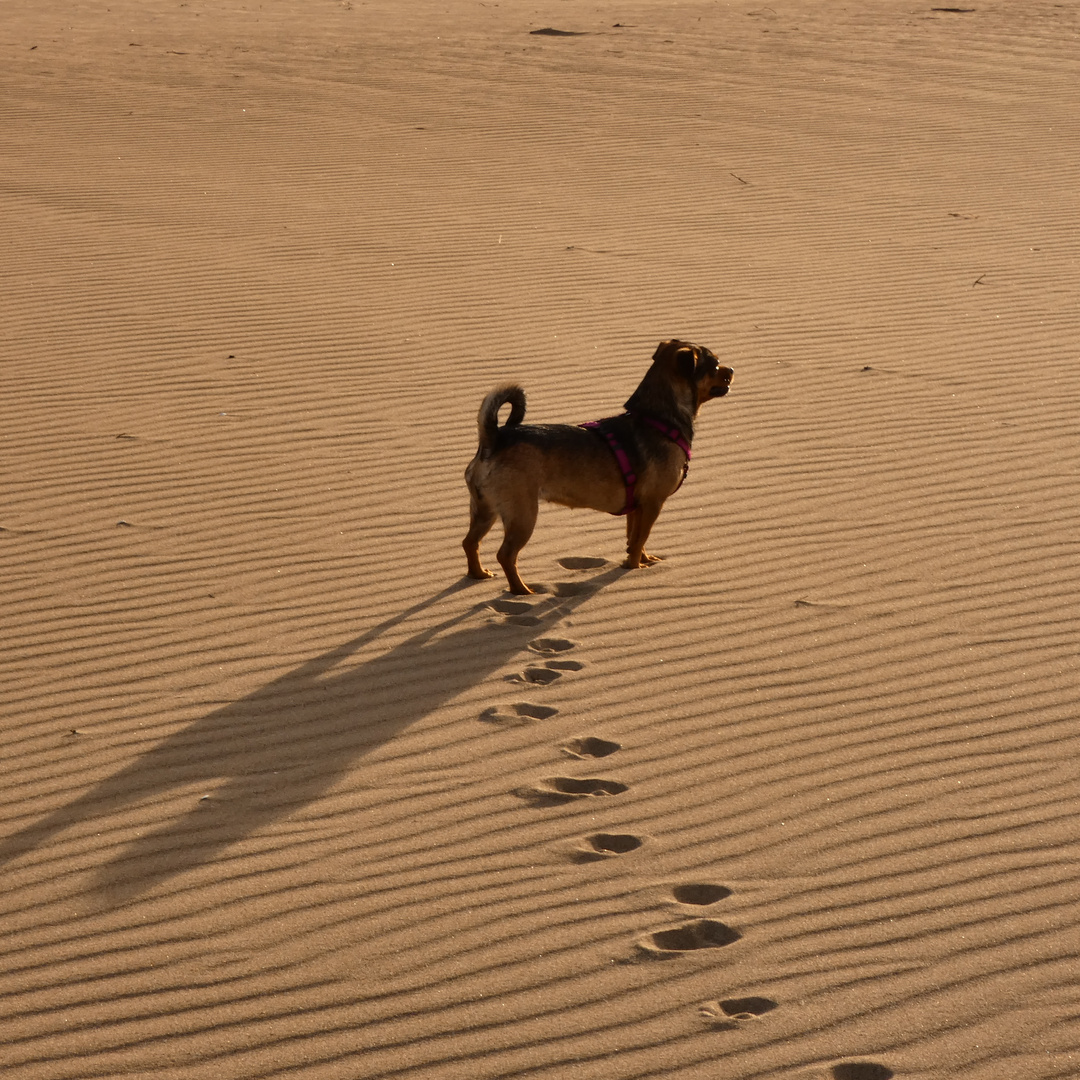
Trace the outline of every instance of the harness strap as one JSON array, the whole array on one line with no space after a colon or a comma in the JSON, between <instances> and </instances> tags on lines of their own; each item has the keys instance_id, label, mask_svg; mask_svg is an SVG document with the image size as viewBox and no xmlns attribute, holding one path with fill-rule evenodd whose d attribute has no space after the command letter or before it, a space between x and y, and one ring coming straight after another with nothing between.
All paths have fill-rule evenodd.
<instances>
[{"instance_id":1,"label":"harness strap","mask_svg":"<svg viewBox=\"0 0 1080 1080\"><path fill-rule=\"evenodd\" d=\"M692 456L690 445L677 427L670 426L651 416L641 415L641 419L676 443L683 451L688 462Z\"/></svg>"},{"instance_id":2,"label":"harness strap","mask_svg":"<svg viewBox=\"0 0 1080 1080\"><path fill-rule=\"evenodd\" d=\"M624 479L626 490L626 502L623 509L614 516L623 516L636 508L635 489L637 478L633 470L628 454L611 431L602 427L603 421L591 421L580 423L579 427L593 431L605 438L611 448ZM679 446L686 458L681 479L675 490L681 487L688 473L689 463L692 456L690 444L677 428L648 415L640 415L640 418Z\"/></svg>"},{"instance_id":3,"label":"harness strap","mask_svg":"<svg viewBox=\"0 0 1080 1080\"><path fill-rule=\"evenodd\" d=\"M634 492L637 479L626 451L610 431L601 429L601 421L590 421L578 425L583 428L595 431L606 439L615 457L623 476L626 489L626 502L624 508L616 516L624 516L636 507Z\"/></svg>"},{"instance_id":4,"label":"harness strap","mask_svg":"<svg viewBox=\"0 0 1080 1080\"><path fill-rule=\"evenodd\" d=\"M641 419L676 443L684 453L686 458L684 464L682 477L675 490L679 490L684 482L688 474L690 460L692 456L690 444L676 427L665 424L661 421L651 416L641 415Z\"/></svg>"}]
</instances>

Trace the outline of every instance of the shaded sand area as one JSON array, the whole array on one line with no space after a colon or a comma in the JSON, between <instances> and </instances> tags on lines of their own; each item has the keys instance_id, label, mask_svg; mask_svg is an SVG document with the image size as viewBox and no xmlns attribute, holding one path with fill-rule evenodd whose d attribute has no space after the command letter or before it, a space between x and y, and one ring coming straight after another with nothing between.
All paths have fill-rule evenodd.
<instances>
[{"instance_id":1,"label":"shaded sand area","mask_svg":"<svg viewBox=\"0 0 1080 1080\"><path fill-rule=\"evenodd\" d=\"M255 1080L637 1080L1019 1080L1080 1075L1080 722L1077 717L1080 199L1080 15L1073 4L750 3L180 2L6 0L0 45L0 424L4 589L0 812L0 1063L5 1080ZM501 380L525 383L532 420L585 420L619 410L663 337L704 342L736 369L732 394L703 408L691 474L654 529L655 569L621 572L622 520L547 507L520 564L537 597L507 598L501 581L464 581L465 485L480 397Z\"/></svg>"}]
</instances>

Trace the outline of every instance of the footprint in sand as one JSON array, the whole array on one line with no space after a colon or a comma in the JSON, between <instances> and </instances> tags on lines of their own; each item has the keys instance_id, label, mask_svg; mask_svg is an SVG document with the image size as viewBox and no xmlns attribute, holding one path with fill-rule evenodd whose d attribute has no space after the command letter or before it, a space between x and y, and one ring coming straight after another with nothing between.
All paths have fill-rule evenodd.
<instances>
[{"instance_id":1,"label":"footprint in sand","mask_svg":"<svg viewBox=\"0 0 1080 1080\"><path fill-rule=\"evenodd\" d=\"M506 677L508 681L547 685L561 677L562 673L568 671L580 671L586 666L583 662L569 659L547 659L542 666L530 665L521 672ZM564 638L544 637L535 639L527 645L530 650L542 656L554 656L568 651L574 648L576 643Z\"/></svg>"},{"instance_id":2,"label":"footprint in sand","mask_svg":"<svg viewBox=\"0 0 1080 1080\"><path fill-rule=\"evenodd\" d=\"M582 670L585 666L584 662L573 660L548 660L545 665L548 669L559 671L577 671Z\"/></svg>"},{"instance_id":3,"label":"footprint in sand","mask_svg":"<svg viewBox=\"0 0 1080 1080\"><path fill-rule=\"evenodd\" d=\"M746 997L702 1002L698 1008L699 1016L715 1030L735 1030L741 1027L743 1022L756 1020L779 1006L776 1001L762 997Z\"/></svg>"},{"instance_id":4,"label":"footprint in sand","mask_svg":"<svg viewBox=\"0 0 1080 1080\"><path fill-rule=\"evenodd\" d=\"M564 569L575 570L597 569L607 565L609 561L601 557L565 557L556 560Z\"/></svg>"},{"instance_id":5,"label":"footprint in sand","mask_svg":"<svg viewBox=\"0 0 1080 1080\"><path fill-rule=\"evenodd\" d=\"M549 637L541 637L528 642L528 648L532 651L544 656L554 656L573 649L577 643L565 638Z\"/></svg>"},{"instance_id":6,"label":"footprint in sand","mask_svg":"<svg viewBox=\"0 0 1080 1080\"><path fill-rule=\"evenodd\" d=\"M741 934L733 928L717 920L699 919L676 926L652 932L637 940L637 948L647 956L665 959L696 951L723 947L740 940Z\"/></svg>"},{"instance_id":7,"label":"footprint in sand","mask_svg":"<svg viewBox=\"0 0 1080 1080\"><path fill-rule=\"evenodd\" d=\"M598 587L590 581L581 581L577 582L561 582L555 583L552 587L554 594L559 598L588 594L597 591Z\"/></svg>"},{"instance_id":8,"label":"footprint in sand","mask_svg":"<svg viewBox=\"0 0 1080 1080\"><path fill-rule=\"evenodd\" d=\"M508 705L498 705L492 706L482 712L479 717L482 721L510 726L519 726L538 720L545 720L557 714L559 710L553 707L533 704L526 702L516 702Z\"/></svg>"},{"instance_id":9,"label":"footprint in sand","mask_svg":"<svg viewBox=\"0 0 1080 1080\"><path fill-rule=\"evenodd\" d=\"M581 759L607 757L621 749L621 745L615 742L595 737L580 737L568 741L561 749L569 756Z\"/></svg>"},{"instance_id":10,"label":"footprint in sand","mask_svg":"<svg viewBox=\"0 0 1080 1080\"><path fill-rule=\"evenodd\" d=\"M507 682L524 683L536 685L547 685L562 677L562 672L548 667L528 666L522 671L505 677Z\"/></svg>"},{"instance_id":11,"label":"footprint in sand","mask_svg":"<svg viewBox=\"0 0 1080 1080\"><path fill-rule=\"evenodd\" d=\"M644 838L631 834L619 834L597 833L583 838L575 849L572 857L578 862L591 862L627 854L639 849L644 843Z\"/></svg>"},{"instance_id":12,"label":"footprint in sand","mask_svg":"<svg viewBox=\"0 0 1080 1080\"><path fill-rule=\"evenodd\" d=\"M487 606L492 610L504 615L527 615L531 610L532 604L522 601L515 601L509 600L497 599L489 602Z\"/></svg>"},{"instance_id":13,"label":"footprint in sand","mask_svg":"<svg viewBox=\"0 0 1080 1080\"><path fill-rule=\"evenodd\" d=\"M895 1075L892 1069L880 1064L871 1062L845 1062L833 1066L831 1070L831 1080L891 1080Z\"/></svg>"},{"instance_id":14,"label":"footprint in sand","mask_svg":"<svg viewBox=\"0 0 1080 1080\"><path fill-rule=\"evenodd\" d=\"M732 890L722 885L703 883L689 883L674 886L671 891L672 898L678 903L683 905L704 906L713 904L732 895Z\"/></svg>"},{"instance_id":15,"label":"footprint in sand","mask_svg":"<svg viewBox=\"0 0 1080 1080\"><path fill-rule=\"evenodd\" d=\"M629 791L628 785L614 780L602 778L580 778L558 776L544 778L531 788L519 789L518 795L540 805L551 805L573 801L577 799L614 796Z\"/></svg>"},{"instance_id":16,"label":"footprint in sand","mask_svg":"<svg viewBox=\"0 0 1080 1080\"><path fill-rule=\"evenodd\" d=\"M496 599L487 604L488 609L504 616L503 622L510 625L525 626L538 626L542 621L540 617L532 613L532 606L529 602L501 599Z\"/></svg>"},{"instance_id":17,"label":"footprint in sand","mask_svg":"<svg viewBox=\"0 0 1080 1080\"><path fill-rule=\"evenodd\" d=\"M548 27L530 31L530 35L535 35L557 37L584 36L589 32L575 31L569 31Z\"/></svg>"}]
</instances>

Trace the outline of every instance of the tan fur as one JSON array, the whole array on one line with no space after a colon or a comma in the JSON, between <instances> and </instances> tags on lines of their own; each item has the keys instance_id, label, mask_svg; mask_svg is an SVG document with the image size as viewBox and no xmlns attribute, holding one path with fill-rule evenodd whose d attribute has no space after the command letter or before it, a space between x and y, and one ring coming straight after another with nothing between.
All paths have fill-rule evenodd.
<instances>
[{"instance_id":1,"label":"tan fur","mask_svg":"<svg viewBox=\"0 0 1080 1080\"><path fill-rule=\"evenodd\" d=\"M497 556L513 593L532 593L517 571L517 557L534 530L540 500L619 514L626 504L626 482L609 445L596 433L569 424L524 425L525 395L519 386L503 386L486 396L478 414L479 447L465 474L470 493L470 528L463 542L471 578L493 577L480 563L479 544L499 517L505 534ZM648 415L679 429L688 442L692 439L694 419L705 400L726 394L733 374L706 348L676 339L661 343L642 382L626 404L627 415L614 419L619 441L631 456L636 474L635 507L627 516L627 568L640 568L659 561L643 547L666 499L677 489L685 473L685 456L680 447L641 418ZM498 426L499 408L510 403L510 416L503 428Z\"/></svg>"}]
</instances>

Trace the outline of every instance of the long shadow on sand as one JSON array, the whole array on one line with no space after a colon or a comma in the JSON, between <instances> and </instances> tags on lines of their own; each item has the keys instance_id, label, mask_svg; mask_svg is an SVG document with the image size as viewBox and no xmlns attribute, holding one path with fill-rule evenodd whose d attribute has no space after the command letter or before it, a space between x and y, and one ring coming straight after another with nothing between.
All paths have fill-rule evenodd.
<instances>
[{"instance_id":1,"label":"long shadow on sand","mask_svg":"<svg viewBox=\"0 0 1080 1080\"><path fill-rule=\"evenodd\" d=\"M129 843L98 871L97 887L112 904L134 897L160 882L211 861L221 850L322 796L365 755L504 665L534 637L550 630L591 595L623 573L616 568L577 583L571 595L539 598L530 609L527 625L499 624L477 616L489 609L486 601L422 630L381 655L351 666L348 659L392 628L464 587L454 585L270 682L244 698L217 709L169 737L83 795L0 843L0 866L76 824L151 802L178 787L203 784L213 793L213 813L199 806Z\"/></svg>"}]
</instances>

